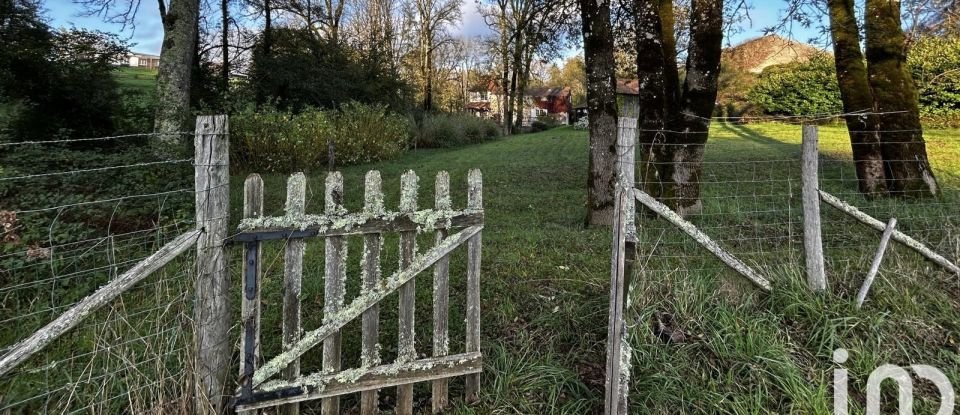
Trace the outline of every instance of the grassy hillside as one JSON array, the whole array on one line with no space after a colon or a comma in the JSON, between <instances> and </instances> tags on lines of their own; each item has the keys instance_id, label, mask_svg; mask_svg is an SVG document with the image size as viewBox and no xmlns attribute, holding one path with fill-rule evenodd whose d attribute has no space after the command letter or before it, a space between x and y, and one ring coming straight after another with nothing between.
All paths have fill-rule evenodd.
<instances>
[{"instance_id":1,"label":"grassy hillside","mask_svg":"<svg viewBox=\"0 0 960 415\"><path fill-rule=\"evenodd\" d=\"M156 87L157 71L156 69L129 67L124 66L119 68L114 74L121 88L128 89L142 89L151 91Z\"/></svg>"},{"instance_id":2,"label":"grassy hillside","mask_svg":"<svg viewBox=\"0 0 960 415\"><path fill-rule=\"evenodd\" d=\"M865 309L856 310L853 299L880 237L824 206L826 245L831 292L823 296L809 295L803 282L799 200L799 126L770 125L714 126L704 177L705 212L693 221L771 279L776 288L772 295L759 294L671 226L653 217L641 218L640 266L633 280L634 385L630 398L635 413L775 413L830 414L832 351L840 346L849 349L853 405L862 407L866 376L880 363L927 363L943 369L953 381L959 380L957 352L958 291L957 280L902 246L893 246ZM586 133L559 129L462 149L413 152L393 161L344 169L346 196L351 211L361 207L363 175L369 168L382 171L388 206L397 206L400 173L410 168L420 173L420 206L432 205L433 175L443 168L451 172L455 206L465 205L465 174L470 167L484 170L486 219L482 283L484 372L481 403L457 408L455 413L595 413L601 406L611 236L606 229L583 229L587 146ZM929 132L931 158L943 184L951 187L941 200L924 203L885 200L868 202L856 195L844 129L826 126L821 132L824 187L876 215L898 215L903 230L925 240L952 258L958 257L956 207L960 153L955 131ZM264 350L268 358L279 351L282 266L282 245L265 247ZM303 298L305 328L319 327L322 307L322 242L311 242L307 249ZM454 354L463 348L464 260L459 253L451 268L451 347ZM418 279L418 352L430 353L430 274ZM396 353L396 297L382 306L381 341L386 362ZM285 176L265 175L267 213L280 214L284 200ZM309 174L307 212L322 210L324 173ZM358 363L359 323L345 328L345 366ZM358 292L360 240L351 240L348 300ZM671 315L670 331L682 334L682 342L666 344L651 327ZM396 240L385 241L385 275L396 269ZM234 218L240 217L242 176L236 176L233 195ZM918 409L932 409L931 389L923 385ZM304 372L320 367L319 352L303 358ZM419 385L420 405L428 407L428 385ZM462 382L455 381L452 397L462 396ZM426 236L420 242L421 252L433 242Z\"/></svg>"}]
</instances>

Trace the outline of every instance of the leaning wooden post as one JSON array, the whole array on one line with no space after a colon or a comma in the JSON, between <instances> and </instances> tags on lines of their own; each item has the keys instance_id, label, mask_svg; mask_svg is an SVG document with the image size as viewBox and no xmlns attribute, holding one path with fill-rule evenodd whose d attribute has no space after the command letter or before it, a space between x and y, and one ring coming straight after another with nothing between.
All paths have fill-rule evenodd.
<instances>
[{"instance_id":1,"label":"leaning wooden post","mask_svg":"<svg viewBox=\"0 0 960 415\"><path fill-rule=\"evenodd\" d=\"M260 352L260 338L261 258L262 247L260 242L245 242L242 273L241 320L243 331L241 338L241 353L242 357L239 376L243 381L241 386L243 394L248 395L252 394L251 378L259 362ZM244 199L243 214L245 219L259 218L263 216L263 180L258 174L250 174L244 182Z\"/></svg>"},{"instance_id":2,"label":"leaning wooden post","mask_svg":"<svg viewBox=\"0 0 960 415\"><path fill-rule=\"evenodd\" d=\"M802 196L804 227L804 245L806 272L808 285L812 291L819 292L826 290L826 279L822 243L818 174L818 127L814 125L804 125L802 132Z\"/></svg>"},{"instance_id":3,"label":"leaning wooden post","mask_svg":"<svg viewBox=\"0 0 960 415\"><path fill-rule=\"evenodd\" d=\"M480 339L480 285L482 233L478 233L468 240L466 331L466 352L480 352L481 348ZM473 169L468 174L468 210L483 211L483 184L481 170ZM466 401L471 402L476 401L479 397L480 373L465 376L465 385Z\"/></svg>"},{"instance_id":4,"label":"leaning wooden post","mask_svg":"<svg viewBox=\"0 0 960 415\"><path fill-rule=\"evenodd\" d=\"M400 288L399 301L399 326L398 353L397 362L408 362L416 359L415 340L415 308L416 290L415 279L411 279ZM408 171L402 175L401 185L400 213L411 214L417 211L418 177L414 171ZM400 270L410 267L416 254L416 231L400 232ZM396 414L401 415L413 415L413 384L397 386L397 403Z\"/></svg>"},{"instance_id":5,"label":"leaning wooden post","mask_svg":"<svg viewBox=\"0 0 960 415\"><path fill-rule=\"evenodd\" d=\"M897 218L891 218L888 223L882 237L873 261L856 299L858 308L861 308L870 289L878 272L888 245L897 224Z\"/></svg>"},{"instance_id":6,"label":"leaning wooden post","mask_svg":"<svg viewBox=\"0 0 960 415\"><path fill-rule=\"evenodd\" d=\"M196 362L194 413L224 413L227 406L227 381L232 347L228 339L231 322L229 279L224 246L229 218L229 156L228 117L224 115L197 117L195 141L195 163L196 219L197 227L203 231L197 243L197 272L195 284L195 304L194 311Z\"/></svg>"},{"instance_id":7,"label":"leaning wooden post","mask_svg":"<svg viewBox=\"0 0 960 415\"><path fill-rule=\"evenodd\" d=\"M288 239L286 243L284 257L283 308L282 344L284 352L300 340L301 326L301 299L303 259L306 243L303 239ZM296 217L305 215L306 191L306 176L302 173L295 173L288 179L285 212L287 216ZM294 361L283 370L283 379L292 381L297 379L300 375L300 364L299 359ZM280 413L284 415L299 415L299 402L280 406Z\"/></svg>"},{"instance_id":8,"label":"leaning wooden post","mask_svg":"<svg viewBox=\"0 0 960 415\"><path fill-rule=\"evenodd\" d=\"M443 357L449 355L449 332L448 328L449 298L449 255L437 262L434 268L433 295L433 357ZM436 175L435 188L435 211L448 211L452 210L449 175L446 171L441 171ZM434 381L432 385L432 413L442 413L448 404L448 379L440 379ZM436 244L439 245L448 235L448 229L437 229L436 234Z\"/></svg>"},{"instance_id":9,"label":"leaning wooden post","mask_svg":"<svg viewBox=\"0 0 960 415\"><path fill-rule=\"evenodd\" d=\"M347 238L342 236L326 237L325 252L324 324L329 323L328 318L337 314L344 307L347 254ZM326 179L325 202L325 214L330 215L344 213L343 177L340 172L330 172ZM341 333L337 331L325 340L323 347L322 368L324 372L331 373L339 372L341 368ZM339 397L323 398L321 412L325 415L338 415L340 411L340 404Z\"/></svg>"},{"instance_id":10,"label":"leaning wooden post","mask_svg":"<svg viewBox=\"0 0 960 415\"><path fill-rule=\"evenodd\" d=\"M364 234L364 249L361 262L362 274L362 293L373 292L379 285L381 281L380 259L382 243L382 235L377 233ZM371 307L363 313L362 322L362 341L361 362L363 367L370 368L380 365L379 346L379 303ZM368 215L379 215L384 213L384 206L381 174L377 171L369 171L365 178L365 196L364 213ZM378 390L361 391L361 415L374 415L379 413Z\"/></svg>"},{"instance_id":11,"label":"leaning wooden post","mask_svg":"<svg viewBox=\"0 0 960 415\"><path fill-rule=\"evenodd\" d=\"M954 274L960 277L960 266L958 266L920 242L906 234L896 230L892 232L892 239L903 244ZM822 201L849 215L858 221L881 232L885 231L886 225L881 221L861 211L855 207L826 192L820 190L820 196Z\"/></svg>"}]
</instances>

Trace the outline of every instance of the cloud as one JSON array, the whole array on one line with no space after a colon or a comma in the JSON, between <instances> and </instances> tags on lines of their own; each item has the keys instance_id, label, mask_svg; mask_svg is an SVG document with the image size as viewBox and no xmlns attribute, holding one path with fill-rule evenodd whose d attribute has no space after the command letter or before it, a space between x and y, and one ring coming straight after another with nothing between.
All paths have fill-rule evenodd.
<instances>
[{"instance_id":1,"label":"cloud","mask_svg":"<svg viewBox=\"0 0 960 415\"><path fill-rule=\"evenodd\" d=\"M484 36L493 33L487 25L477 9L477 4L471 0L466 0L461 5L461 9L462 19L460 25L452 30L455 36L469 37Z\"/></svg>"}]
</instances>

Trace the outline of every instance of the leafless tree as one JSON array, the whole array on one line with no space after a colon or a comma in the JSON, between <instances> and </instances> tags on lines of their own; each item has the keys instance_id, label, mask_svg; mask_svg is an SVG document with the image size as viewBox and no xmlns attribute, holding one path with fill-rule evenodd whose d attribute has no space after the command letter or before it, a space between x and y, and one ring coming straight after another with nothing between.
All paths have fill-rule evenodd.
<instances>
[{"instance_id":1,"label":"leafless tree","mask_svg":"<svg viewBox=\"0 0 960 415\"><path fill-rule=\"evenodd\" d=\"M452 41L447 29L460 21L461 15L460 8L461 0L410 0L406 6L405 14L417 36L417 46L416 51L419 63L419 77L422 83L422 108L428 111L433 110L435 73L436 69L434 56L437 49L441 44Z\"/></svg>"}]
</instances>

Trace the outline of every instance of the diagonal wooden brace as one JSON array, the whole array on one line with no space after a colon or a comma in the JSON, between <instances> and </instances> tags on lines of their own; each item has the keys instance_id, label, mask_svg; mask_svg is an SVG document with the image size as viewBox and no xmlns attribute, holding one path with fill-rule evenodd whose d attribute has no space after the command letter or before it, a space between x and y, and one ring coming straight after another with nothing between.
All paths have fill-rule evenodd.
<instances>
[{"instance_id":1,"label":"diagonal wooden brace","mask_svg":"<svg viewBox=\"0 0 960 415\"><path fill-rule=\"evenodd\" d=\"M432 266L441 259L482 231L483 225L470 227L445 239L424 254L415 258L408 268L399 271L372 290L363 293L348 306L338 313L325 319L327 322L321 327L304 334L301 340L285 352L273 358L254 373L252 381L252 387L256 387L272 376L277 374L285 367L351 321L359 317L365 311L382 300L419 274Z\"/></svg>"},{"instance_id":2,"label":"diagonal wooden brace","mask_svg":"<svg viewBox=\"0 0 960 415\"><path fill-rule=\"evenodd\" d=\"M745 277L760 289L768 292L772 290L770 282L744 263L723 249L712 239L701 231L693 224L683 218L668 207L641 190L637 189L634 192L637 200L685 232L730 267Z\"/></svg>"}]
</instances>

